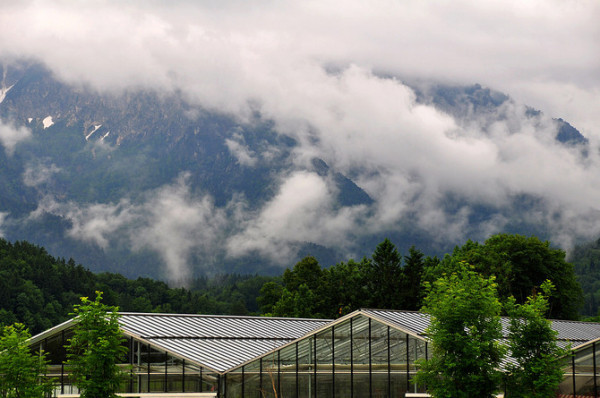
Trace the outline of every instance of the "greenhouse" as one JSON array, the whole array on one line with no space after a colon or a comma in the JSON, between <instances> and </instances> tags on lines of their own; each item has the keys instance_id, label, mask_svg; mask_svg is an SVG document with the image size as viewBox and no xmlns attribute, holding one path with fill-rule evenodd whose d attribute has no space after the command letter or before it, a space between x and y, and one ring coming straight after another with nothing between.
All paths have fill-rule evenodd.
<instances>
[{"instance_id":1,"label":"greenhouse","mask_svg":"<svg viewBox=\"0 0 600 398\"><path fill-rule=\"evenodd\" d=\"M254 317L121 313L120 323L128 353L122 364L128 375L118 394L125 397L281 397L306 398L329 397L390 397L427 396L425 387L410 382L419 368L415 360L429 356L426 329L429 323L428 316L419 312L362 309L335 320ZM565 378L561 386L562 397L598 397L598 377L600 324L568 321L553 321L553 328L558 331L559 345L571 344L575 356L565 358ZM73 319L30 339L31 348L47 351L51 364L46 375L55 381L55 397L78 397L78 392L69 375L64 346L72 334Z\"/></svg>"}]
</instances>

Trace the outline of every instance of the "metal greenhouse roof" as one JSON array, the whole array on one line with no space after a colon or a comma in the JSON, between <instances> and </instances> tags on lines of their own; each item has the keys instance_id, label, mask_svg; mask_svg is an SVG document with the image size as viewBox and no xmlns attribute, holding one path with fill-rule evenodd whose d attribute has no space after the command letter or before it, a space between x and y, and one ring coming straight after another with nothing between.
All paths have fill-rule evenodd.
<instances>
[{"instance_id":1,"label":"metal greenhouse roof","mask_svg":"<svg viewBox=\"0 0 600 398\"><path fill-rule=\"evenodd\" d=\"M388 310L364 309L360 311L368 316L416 335L426 337L426 330L429 325L429 315L423 313L411 311ZM581 345L600 337L600 323L572 321L564 320L551 320L552 324L552 328L558 332L557 340L565 342L567 341L571 342L573 347ZM503 335L507 337L508 318L503 317L501 320L503 327Z\"/></svg>"},{"instance_id":2,"label":"metal greenhouse roof","mask_svg":"<svg viewBox=\"0 0 600 398\"><path fill-rule=\"evenodd\" d=\"M157 349L196 363L206 368L223 374L251 361L264 356L284 346L305 338L356 316L365 316L422 339L427 340L426 330L429 324L429 316L420 312L392 310L361 309L336 320L231 316L130 313L121 313L119 321L124 334L132 337ZM551 326L558 332L559 346L566 346L569 341L572 348L582 347L600 339L600 323L553 320ZM29 339L29 343L33 344L72 327L77 320L72 319ZM502 321L505 337L507 331L508 319L503 317Z\"/></svg>"},{"instance_id":3,"label":"metal greenhouse roof","mask_svg":"<svg viewBox=\"0 0 600 398\"><path fill-rule=\"evenodd\" d=\"M122 313L119 321L124 332L129 335L147 342L154 346L222 373L240 364L250 360L303 336L313 330L328 324L331 320L231 316Z\"/></svg>"}]
</instances>

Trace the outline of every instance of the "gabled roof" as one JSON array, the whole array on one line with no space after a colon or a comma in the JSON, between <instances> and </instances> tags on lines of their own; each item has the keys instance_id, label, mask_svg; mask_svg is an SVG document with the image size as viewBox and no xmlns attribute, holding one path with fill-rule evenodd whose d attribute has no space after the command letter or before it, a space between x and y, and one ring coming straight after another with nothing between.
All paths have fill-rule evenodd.
<instances>
[{"instance_id":1,"label":"gabled roof","mask_svg":"<svg viewBox=\"0 0 600 398\"><path fill-rule=\"evenodd\" d=\"M121 313L119 320L124 334L151 345L156 349L195 363L218 373L224 374L242 365L267 355L285 346L357 316L365 316L422 339L427 340L426 330L429 325L429 316L420 312L392 310L360 309L336 320L235 316L193 315L137 313ZM551 325L558 333L559 345L564 347L570 342L572 348L582 347L600 338L600 323L553 320ZM73 326L76 320L72 319L29 339L31 345ZM508 318L502 318L504 334L506 337Z\"/></svg>"},{"instance_id":2,"label":"gabled roof","mask_svg":"<svg viewBox=\"0 0 600 398\"><path fill-rule=\"evenodd\" d=\"M124 334L151 345L156 349L167 352L172 355L182 358L219 373L225 373L230 369L297 339L318 328L331 322L332 320L289 318L235 316L163 314L144 313L122 313L119 322ZM31 345L73 326L76 320L72 319L29 339Z\"/></svg>"},{"instance_id":3,"label":"gabled roof","mask_svg":"<svg viewBox=\"0 0 600 398\"><path fill-rule=\"evenodd\" d=\"M263 317L159 314L123 313L119 321L125 333L181 357L221 373L303 336L313 330L331 322L331 320Z\"/></svg>"},{"instance_id":4,"label":"gabled roof","mask_svg":"<svg viewBox=\"0 0 600 398\"><path fill-rule=\"evenodd\" d=\"M426 338L426 330L429 325L430 320L429 315L423 313L411 311L390 310L362 309L361 312L368 316L393 326L420 337ZM559 333L557 337L559 344L564 346L569 341L573 348L600 338L600 323L562 320L551 320L552 328ZM503 334L506 338L508 332L509 318L502 317Z\"/></svg>"}]
</instances>

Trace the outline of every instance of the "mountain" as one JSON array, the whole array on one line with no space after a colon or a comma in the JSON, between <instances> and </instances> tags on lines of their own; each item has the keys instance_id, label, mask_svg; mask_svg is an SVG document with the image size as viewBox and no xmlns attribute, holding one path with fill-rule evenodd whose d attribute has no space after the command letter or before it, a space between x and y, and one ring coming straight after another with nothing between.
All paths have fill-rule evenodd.
<instances>
[{"instance_id":1,"label":"mountain","mask_svg":"<svg viewBox=\"0 0 600 398\"><path fill-rule=\"evenodd\" d=\"M316 255L324 265L368 253L387 235L404 251L413 244L430 254L441 253L463 239L461 235L441 237L446 232L424 227L423 217L417 214L427 192L425 188L411 193L401 222L385 223L384 206L372 181L380 180L389 172L382 168L348 165L334 156L338 148L331 148L332 156L324 157L323 152L307 150L311 144L324 146L323 137L306 129L306 135L292 134L276 120L261 113L260 106L244 117L201 107L181 91L163 92L135 87L121 92L99 92L83 84L73 85L63 82L43 65L30 62L4 64L0 98L0 142L5 148L0 154L0 233L9 240L25 240L44 246L52 255L76 258L93 270L119 272L129 276L152 276L181 283L193 276L220 272L275 273L307 254ZM496 124L519 115L542 130L551 124L552 139L566 148L575 148L584 158L590 144L577 130L562 119L550 119L535 109L518 109L508 96L478 85L456 86L405 82L414 91L416 106L429 107L455 120L457 134L465 134L477 120L477 134L494 138ZM536 208L543 199L533 194L515 193L502 205L480 200L467 203L464 196L451 190L439 194L439 216L458 227L484 236L488 227L502 217L502 229L512 232L541 233L544 238L545 226L526 221L519 215ZM406 169L407 180L418 181L423 177ZM372 220L384 220L376 228Z\"/></svg>"}]
</instances>

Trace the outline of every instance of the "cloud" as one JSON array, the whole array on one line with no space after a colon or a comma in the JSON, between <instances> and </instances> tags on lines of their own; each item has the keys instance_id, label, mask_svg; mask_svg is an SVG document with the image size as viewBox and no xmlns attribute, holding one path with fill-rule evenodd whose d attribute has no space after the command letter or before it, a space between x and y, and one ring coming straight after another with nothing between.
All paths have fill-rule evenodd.
<instances>
[{"instance_id":1,"label":"cloud","mask_svg":"<svg viewBox=\"0 0 600 398\"><path fill-rule=\"evenodd\" d=\"M466 0L434 2L412 0L400 2L350 0L342 7L334 0L297 2L260 0L251 4L235 1L225 1L220 3L176 1L167 5L157 2L94 1L80 3L43 1L2 3L0 17L4 32L0 41L0 54L6 57L21 55L42 59L59 76L71 82L84 82L102 90L141 86L168 89L179 89L206 106L243 114L250 100L262 101L277 94L270 90L283 91L290 82L311 81L312 67L344 66L355 64L367 69L409 77L468 83L478 82L512 94L536 107L554 112L596 135L598 101L600 55L597 50L600 29L596 23L600 6L595 0L566 1ZM277 96L273 101L289 98Z\"/></svg>"},{"instance_id":2,"label":"cloud","mask_svg":"<svg viewBox=\"0 0 600 398\"><path fill-rule=\"evenodd\" d=\"M217 247L227 223L224 210L215 208L209 196L193 197L186 182L186 175L182 175L176 182L147 193L142 202L133 202L125 197L116 203L106 203L80 204L73 202L61 202L50 196L46 196L39 204L38 208L30 214L30 218L35 218L45 213L49 213L63 217L71 222L72 226L67 232L68 236L74 239L94 244L106 250L116 242L124 240L129 243L134 251L149 249L159 254L166 267L164 277L177 284L186 283L192 274L189 262L192 254L203 255L207 264L211 264L212 250Z\"/></svg>"},{"instance_id":3,"label":"cloud","mask_svg":"<svg viewBox=\"0 0 600 398\"><path fill-rule=\"evenodd\" d=\"M298 144L291 157L293 168L276 177L278 192L257 210L249 210L239 197L223 208L215 207L209 196L192 196L184 179L153 192L138 204L125 199L111 204L42 203L40 209L59 213L73 221L72 236L106 247L114 234L124 234L136 249L151 247L169 264L169 273L187 273L187 261L195 249L205 253L224 250L234 257L257 251L274 259L286 257L302 242L309 241L347 248L357 234L380 233L414 226L428 232L435 239L459 243L466 237L483 237L523 218L543 227L560 243L600 233L596 226L600 189L600 160L596 150L600 137L600 51L599 3L594 0L567 1L473 0L437 1L345 1L343 8L338 1L227 1L217 2L99 1L81 2L39 1L0 4L0 58L40 58L61 80L107 93L138 87L183 94L190 104L235 116L242 124L258 113L273 123L274 131L293 137ZM450 84L482 84L509 94L513 99L487 115L470 113L468 122L419 101L412 87L432 81ZM373 206L338 207L334 200L337 188L330 179L309 171L314 156L351 177L375 200ZM550 117L562 117L580 129L592 142L588 157L555 142L556 128ZM238 133L225 141L230 152L245 168L254 166L268 154L251 149ZM523 196L540 200L538 212L509 211ZM545 114L535 118L525 116L525 104L544 110ZM473 226L471 220L481 206L490 216Z\"/></svg>"},{"instance_id":4,"label":"cloud","mask_svg":"<svg viewBox=\"0 0 600 398\"><path fill-rule=\"evenodd\" d=\"M227 244L228 252L232 257L257 252L271 259L277 263L284 263L295 256L299 245L308 242L315 242L327 246L342 247L366 210L364 206L358 206L335 209L335 196L327 182L317 174L300 170L288 176L282 181L278 193L257 214L247 218L240 226L240 232L230 237Z\"/></svg>"},{"instance_id":5,"label":"cloud","mask_svg":"<svg viewBox=\"0 0 600 398\"><path fill-rule=\"evenodd\" d=\"M5 233L3 228L3 224L4 224L6 219L8 215L8 213L4 212L0 212L0 238L3 238Z\"/></svg>"},{"instance_id":6,"label":"cloud","mask_svg":"<svg viewBox=\"0 0 600 398\"><path fill-rule=\"evenodd\" d=\"M16 145L20 142L31 138L31 132L28 128L24 127L17 127L11 124L7 124L0 120L0 142L4 147L5 151L8 156L12 156L14 152Z\"/></svg>"},{"instance_id":7,"label":"cloud","mask_svg":"<svg viewBox=\"0 0 600 398\"><path fill-rule=\"evenodd\" d=\"M226 139L225 144L234 157L235 156L239 163L243 166L253 166L256 164L257 160L253 151L248 148L245 144L244 139L242 135L238 133L235 133L232 139Z\"/></svg>"},{"instance_id":8,"label":"cloud","mask_svg":"<svg viewBox=\"0 0 600 398\"><path fill-rule=\"evenodd\" d=\"M38 187L50 181L53 175L61 171L61 169L53 163L48 160L38 160L35 162L27 165L23 174L23 181L26 186L33 187Z\"/></svg>"}]
</instances>

